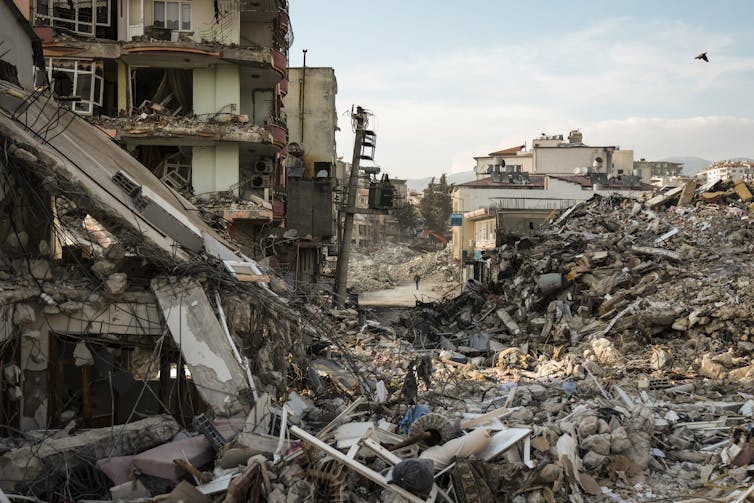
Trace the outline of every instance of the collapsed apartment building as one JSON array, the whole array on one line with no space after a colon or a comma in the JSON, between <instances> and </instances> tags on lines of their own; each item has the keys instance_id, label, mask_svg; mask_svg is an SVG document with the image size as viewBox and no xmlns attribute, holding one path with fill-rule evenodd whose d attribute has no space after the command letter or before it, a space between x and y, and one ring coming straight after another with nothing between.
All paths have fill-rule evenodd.
<instances>
[{"instance_id":1,"label":"collapsed apartment building","mask_svg":"<svg viewBox=\"0 0 754 503\"><path fill-rule=\"evenodd\" d=\"M27 431L60 429L124 426L120 442L91 435L82 442L114 457L137 445L143 449L166 440L202 412L217 418L247 413L257 398L257 386L284 387L289 358L303 357L303 341L319 332L274 291L285 292L285 285L261 272L258 265L207 224L196 207L98 129L56 100L54 85L35 86L28 69L41 66L40 43L12 2L3 2L4 19L9 20L6 57L29 56L29 60L4 58L6 71L0 81L0 327L0 435L6 439L0 459L0 488L34 487L38 493L68 487L94 466L86 460L68 461L63 469L55 463L79 440L66 441L68 445L43 442L51 450L43 452L24 446L9 450Z\"/></svg>"},{"instance_id":2,"label":"collapsed apartment building","mask_svg":"<svg viewBox=\"0 0 754 503\"><path fill-rule=\"evenodd\" d=\"M295 287L317 283L327 246L335 237L333 192L336 185L335 160L335 79L333 69L302 69L302 80L293 68L292 96L288 96L288 51L293 39L287 0L243 1L128 1L119 6L115 1L106 0L94 6L80 2L70 5L43 1L30 3L30 20L43 40L46 75L58 97L71 97L68 106L103 129L172 189L181 193L202 209L206 221L230 234L245 253L274 267ZM310 169L327 170L327 176L315 178L313 172L299 172L297 163L304 155L304 128L307 132L306 159ZM321 80L317 70L327 70ZM303 115L313 118L304 125Z\"/></svg>"}]
</instances>

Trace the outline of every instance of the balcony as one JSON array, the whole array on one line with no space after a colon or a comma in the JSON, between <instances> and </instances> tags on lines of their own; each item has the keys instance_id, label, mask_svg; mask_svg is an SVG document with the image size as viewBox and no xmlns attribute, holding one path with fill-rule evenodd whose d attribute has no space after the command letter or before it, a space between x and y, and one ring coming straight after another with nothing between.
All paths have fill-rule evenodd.
<instances>
[{"instance_id":1,"label":"balcony","mask_svg":"<svg viewBox=\"0 0 754 503\"><path fill-rule=\"evenodd\" d=\"M252 18L256 21L261 22L270 22L274 20L283 12L288 12L288 0L241 0L237 8L245 18ZM220 3L221 7L223 2Z\"/></svg>"},{"instance_id":2,"label":"balcony","mask_svg":"<svg viewBox=\"0 0 754 503\"><path fill-rule=\"evenodd\" d=\"M274 49L270 49L271 55L271 61L273 69L280 73L281 77L285 77L287 73L287 65L288 65L286 56L280 52Z\"/></svg>"},{"instance_id":3,"label":"balcony","mask_svg":"<svg viewBox=\"0 0 754 503\"><path fill-rule=\"evenodd\" d=\"M283 78L279 83L279 92L282 97L285 97L288 93L288 88L289 82L287 78Z\"/></svg>"},{"instance_id":4,"label":"balcony","mask_svg":"<svg viewBox=\"0 0 754 503\"><path fill-rule=\"evenodd\" d=\"M281 149L287 146L287 129L281 125L268 123L263 127L269 132L272 137L272 143L275 145L280 147Z\"/></svg>"},{"instance_id":5,"label":"balcony","mask_svg":"<svg viewBox=\"0 0 754 503\"><path fill-rule=\"evenodd\" d=\"M216 120L208 121L198 120L182 116L173 117L154 113L142 119L140 115L115 118L101 118L97 123L102 129L114 131L113 137L117 140L133 144L179 145L209 145L219 142L253 143L259 145L258 152L267 155L273 155L280 151L285 145L286 132L284 128L273 125L257 126L243 121L244 116L224 115Z\"/></svg>"}]
</instances>

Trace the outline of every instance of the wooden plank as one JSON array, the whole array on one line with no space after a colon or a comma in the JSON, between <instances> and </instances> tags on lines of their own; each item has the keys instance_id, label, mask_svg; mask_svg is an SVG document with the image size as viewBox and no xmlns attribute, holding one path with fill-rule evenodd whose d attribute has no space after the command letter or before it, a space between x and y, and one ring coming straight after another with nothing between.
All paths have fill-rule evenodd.
<instances>
[{"instance_id":1,"label":"wooden plank","mask_svg":"<svg viewBox=\"0 0 754 503\"><path fill-rule=\"evenodd\" d=\"M512 411L505 407L502 407L497 409L490 411L477 417L462 421L460 425L461 429L470 429L490 421L501 417Z\"/></svg>"},{"instance_id":2,"label":"wooden plank","mask_svg":"<svg viewBox=\"0 0 754 503\"><path fill-rule=\"evenodd\" d=\"M224 503L244 503L248 501L256 501L252 496L252 492L256 487L255 482L261 482L261 467L258 461L247 467L241 475L233 480L229 485L224 501Z\"/></svg>"},{"instance_id":3,"label":"wooden plank","mask_svg":"<svg viewBox=\"0 0 754 503\"><path fill-rule=\"evenodd\" d=\"M384 476L368 467L349 458L344 454L336 449L325 443L296 426L290 426L290 432L301 439L308 444L324 452L357 473L369 479L383 488L401 496L410 502L415 503L425 503L425 500L394 484L389 484Z\"/></svg>"}]
</instances>

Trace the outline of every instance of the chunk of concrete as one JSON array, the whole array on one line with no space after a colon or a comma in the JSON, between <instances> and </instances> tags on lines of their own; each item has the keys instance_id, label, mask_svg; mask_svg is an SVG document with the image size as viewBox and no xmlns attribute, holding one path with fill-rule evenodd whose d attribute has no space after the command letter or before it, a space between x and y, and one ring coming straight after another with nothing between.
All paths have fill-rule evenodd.
<instances>
[{"instance_id":1,"label":"chunk of concrete","mask_svg":"<svg viewBox=\"0 0 754 503\"><path fill-rule=\"evenodd\" d=\"M4 490L13 490L22 489L25 482L44 479L43 475L51 470L72 470L84 465L90 460L133 454L170 440L181 428L170 415L158 415L124 425L90 430L75 435L49 439L37 445L27 445L7 452L0 456L0 488ZM56 478L51 476L47 478L51 483Z\"/></svg>"},{"instance_id":2,"label":"chunk of concrete","mask_svg":"<svg viewBox=\"0 0 754 503\"><path fill-rule=\"evenodd\" d=\"M126 291L127 285L127 275L124 273L114 273L109 276L105 282L105 290L108 294L112 296L116 296L120 295Z\"/></svg>"},{"instance_id":3,"label":"chunk of concrete","mask_svg":"<svg viewBox=\"0 0 754 503\"><path fill-rule=\"evenodd\" d=\"M100 260L96 262L91 266L92 272L99 278L103 280L115 272L116 268L116 264L108 260Z\"/></svg>"},{"instance_id":4,"label":"chunk of concrete","mask_svg":"<svg viewBox=\"0 0 754 503\"><path fill-rule=\"evenodd\" d=\"M623 453L631 447L631 442L626 431L624 427L619 427L614 429L611 433L611 453Z\"/></svg>"},{"instance_id":5,"label":"chunk of concrete","mask_svg":"<svg viewBox=\"0 0 754 503\"><path fill-rule=\"evenodd\" d=\"M250 407L251 392L245 372L234 356L234 347L221 326L201 285L197 281L188 279L172 281L162 278L152 280L151 287L157 299L172 337L179 348L190 371L199 393L214 412L223 415L247 414Z\"/></svg>"},{"instance_id":6,"label":"chunk of concrete","mask_svg":"<svg viewBox=\"0 0 754 503\"><path fill-rule=\"evenodd\" d=\"M31 306L21 303L17 303L14 308L12 320L14 325L18 326L31 325L35 323L36 319L34 310Z\"/></svg>"},{"instance_id":7,"label":"chunk of concrete","mask_svg":"<svg viewBox=\"0 0 754 503\"><path fill-rule=\"evenodd\" d=\"M111 497L113 502L122 502L140 499L149 498L152 496L150 491L138 480L129 481L115 486L110 489Z\"/></svg>"},{"instance_id":8,"label":"chunk of concrete","mask_svg":"<svg viewBox=\"0 0 754 503\"><path fill-rule=\"evenodd\" d=\"M623 358L619 351L615 348L609 340L605 338L600 338L592 341L592 348L596 356L599 363L610 365L618 363Z\"/></svg>"},{"instance_id":9,"label":"chunk of concrete","mask_svg":"<svg viewBox=\"0 0 754 503\"><path fill-rule=\"evenodd\" d=\"M595 416L589 415L582 417L578 424L577 429L580 438L584 439L598 432L599 424L599 419Z\"/></svg>"},{"instance_id":10,"label":"chunk of concrete","mask_svg":"<svg viewBox=\"0 0 754 503\"><path fill-rule=\"evenodd\" d=\"M590 470L594 470L600 467L604 463L607 458L608 457L597 453L593 451L589 451L583 456L583 461L584 467Z\"/></svg>"},{"instance_id":11,"label":"chunk of concrete","mask_svg":"<svg viewBox=\"0 0 754 503\"><path fill-rule=\"evenodd\" d=\"M604 456L609 455L611 450L611 434L594 434L582 440L580 447L584 450L593 451Z\"/></svg>"}]
</instances>

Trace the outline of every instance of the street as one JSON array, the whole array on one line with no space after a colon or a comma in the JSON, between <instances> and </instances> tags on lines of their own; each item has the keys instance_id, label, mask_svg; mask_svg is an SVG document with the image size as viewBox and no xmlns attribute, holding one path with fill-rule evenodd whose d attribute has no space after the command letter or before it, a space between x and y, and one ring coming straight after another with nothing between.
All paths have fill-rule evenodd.
<instances>
[{"instance_id":1,"label":"street","mask_svg":"<svg viewBox=\"0 0 754 503\"><path fill-rule=\"evenodd\" d=\"M359 304L366 306L388 306L399 307L414 306L417 300L424 302L429 302L439 300L448 295L455 296L460 292L460 287L444 281L443 273L438 273L425 278L421 279L418 291L413 280L406 281L393 288L378 290L359 294Z\"/></svg>"}]
</instances>

